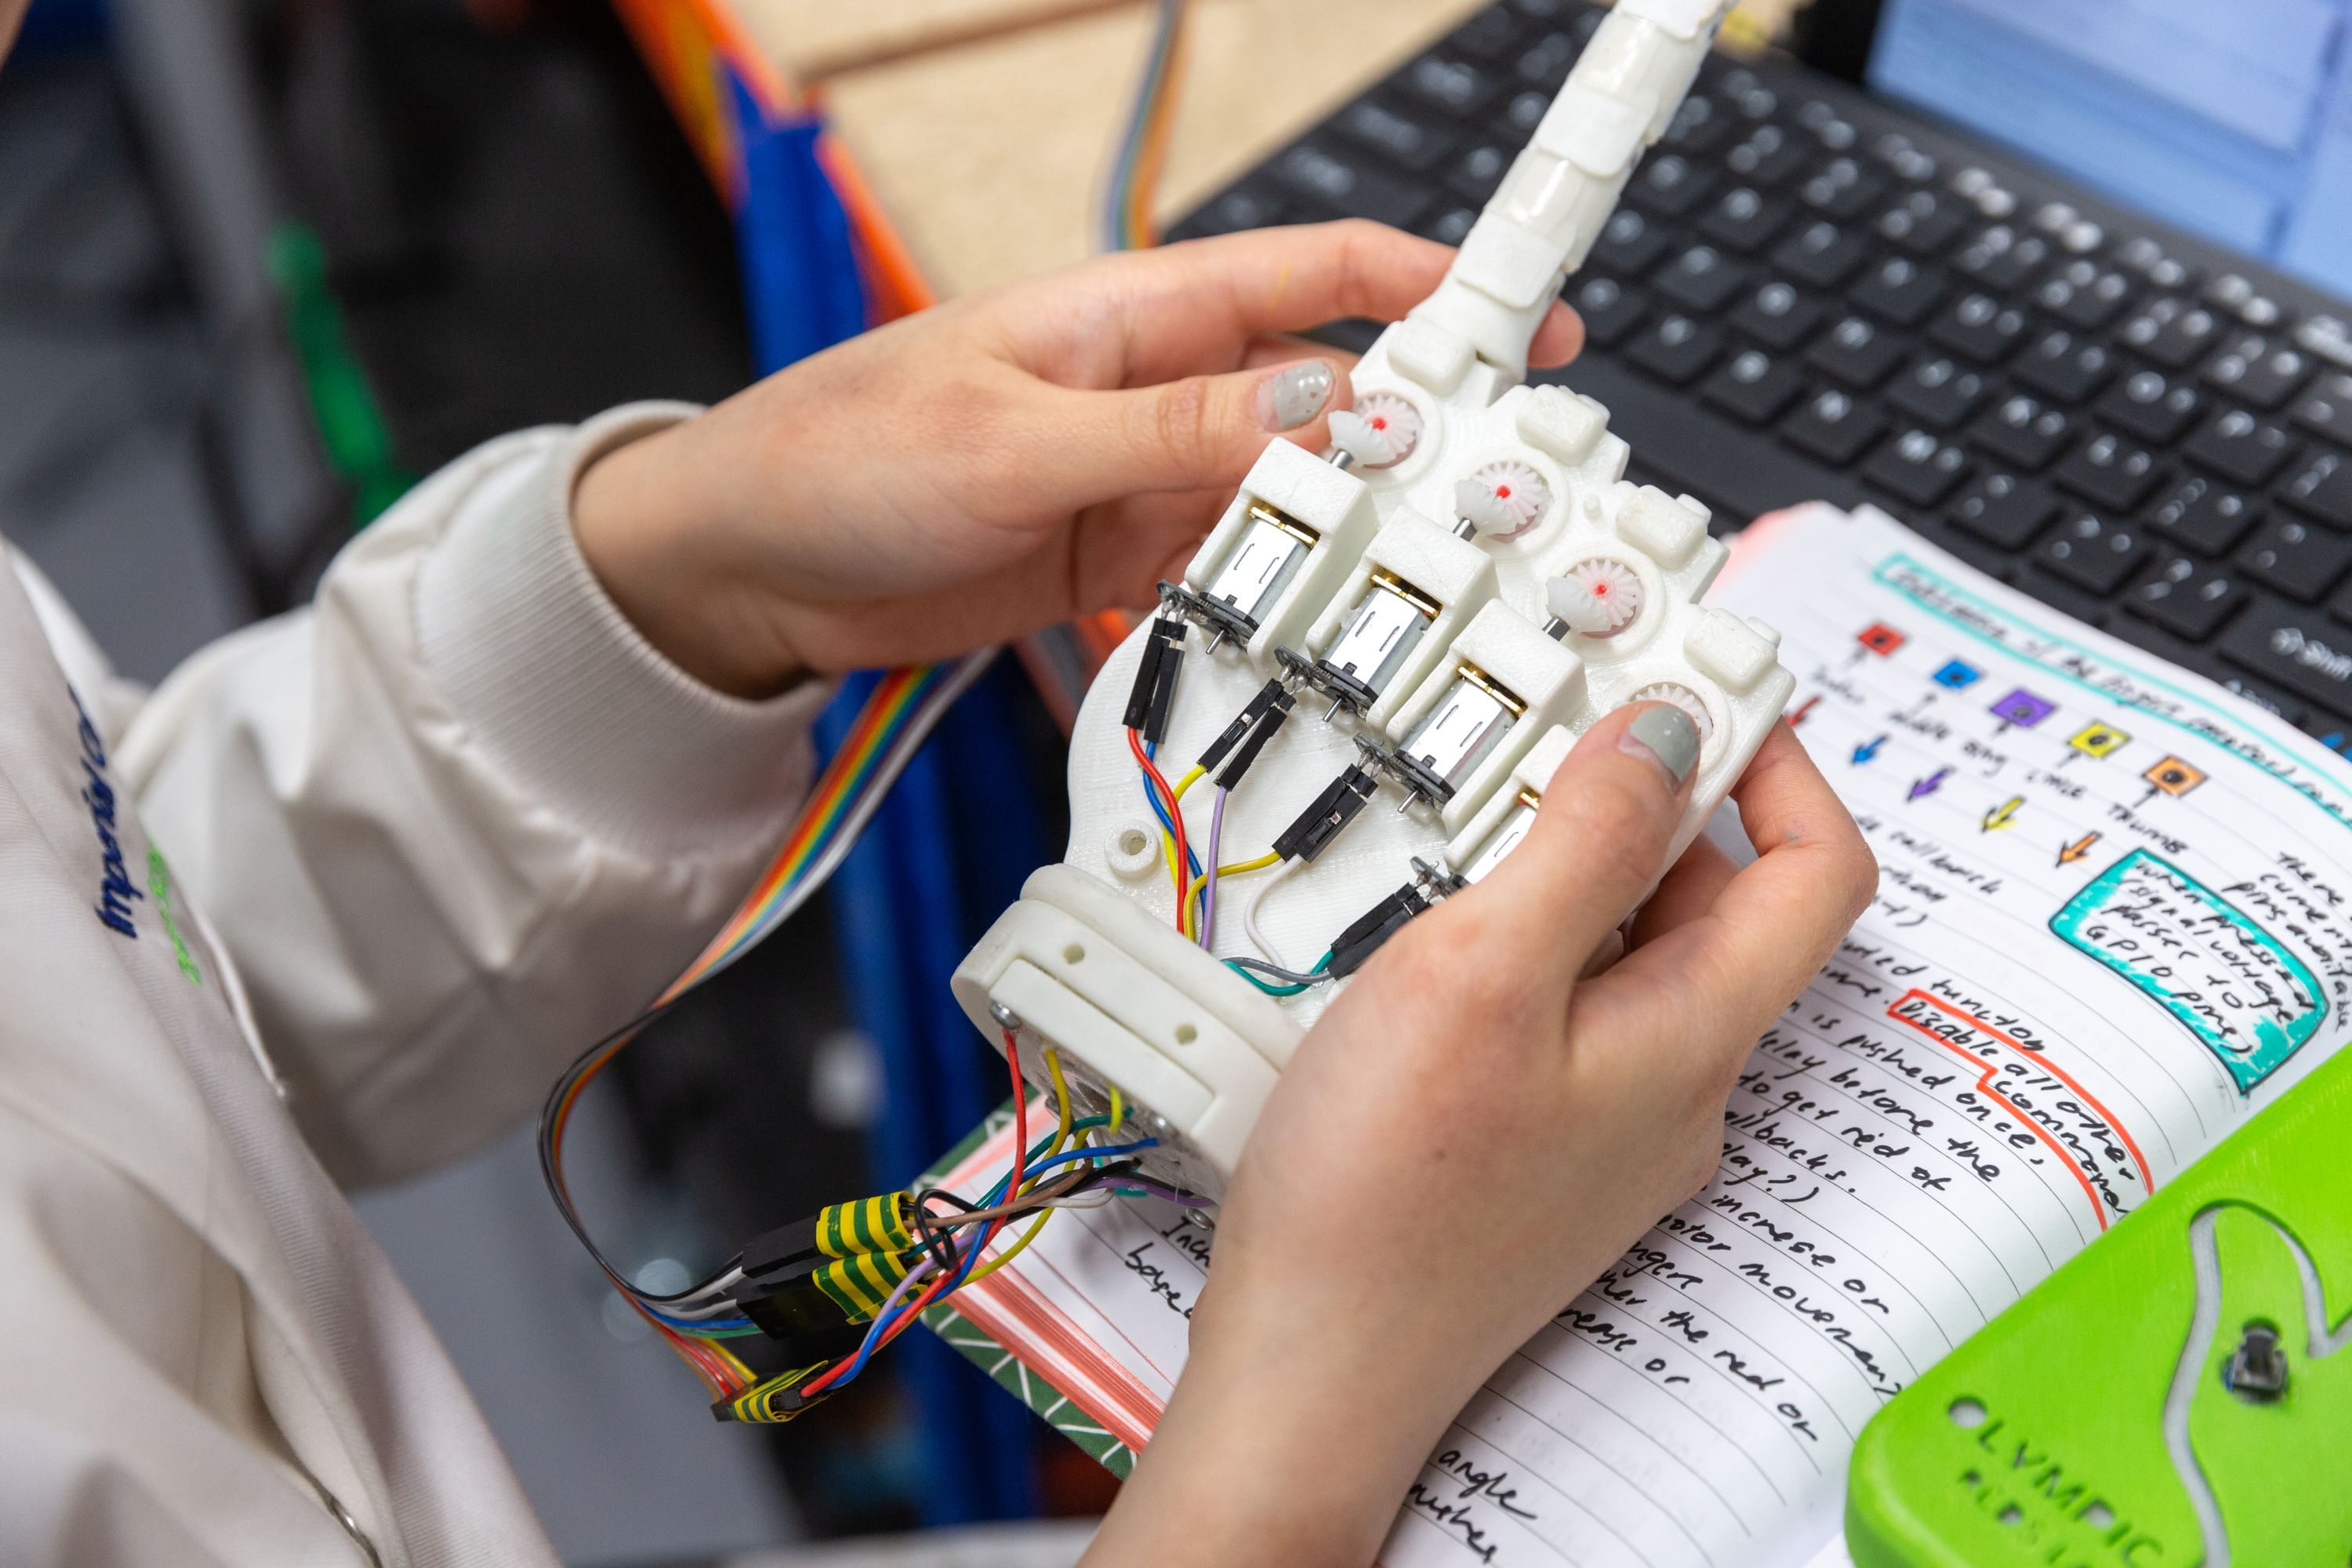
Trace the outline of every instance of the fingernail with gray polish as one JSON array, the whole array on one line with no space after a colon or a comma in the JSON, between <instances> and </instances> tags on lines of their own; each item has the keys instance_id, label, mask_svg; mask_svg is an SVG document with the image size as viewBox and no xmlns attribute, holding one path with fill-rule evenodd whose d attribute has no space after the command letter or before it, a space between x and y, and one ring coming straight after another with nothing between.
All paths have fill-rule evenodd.
<instances>
[{"instance_id":1,"label":"fingernail with gray polish","mask_svg":"<svg viewBox=\"0 0 2352 1568\"><path fill-rule=\"evenodd\" d=\"M1702 743L1696 725L1687 713L1670 704L1661 703L1644 709L1630 721L1624 733L1624 742L1630 747L1637 745L1649 752L1667 770L1677 786L1687 780L1697 763Z\"/></svg>"},{"instance_id":2,"label":"fingernail with gray polish","mask_svg":"<svg viewBox=\"0 0 2352 1568\"><path fill-rule=\"evenodd\" d=\"M1263 425L1270 430L1284 431L1302 426L1323 413L1331 397L1336 380L1329 365L1317 360L1290 365L1263 382L1257 395L1257 414Z\"/></svg>"}]
</instances>

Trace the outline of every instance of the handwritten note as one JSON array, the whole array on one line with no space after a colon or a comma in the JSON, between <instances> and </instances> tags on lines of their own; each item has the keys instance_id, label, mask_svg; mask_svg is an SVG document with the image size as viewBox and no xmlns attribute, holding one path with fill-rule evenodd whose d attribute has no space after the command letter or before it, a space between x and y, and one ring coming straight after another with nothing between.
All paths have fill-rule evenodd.
<instances>
[{"instance_id":1,"label":"handwritten note","mask_svg":"<svg viewBox=\"0 0 2352 1568\"><path fill-rule=\"evenodd\" d=\"M2352 766L2226 693L1995 585L1881 516L1815 510L1780 521L1743 552L1716 600L1781 628L1799 734L1853 810L1882 866L1877 900L1819 978L1761 1037L1729 1100L1718 1173L1512 1357L1454 1422L1408 1495L1381 1555L1390 1568L1483 1563L1791 1568L1832 1552L1853 1441L1880 1405L2305 1072L2346 1037L2352 966ZM972 1314L1062 1388L1124 1377L1160 1399L1181 1364L1183 1315L1203 1279L1210 1243L1196 1228L1123 1205L1056 1226L1002 1279L1056 1316L1026 1325L1014 1307L982 1300ZM1157 1405L1134 1412L1140 1441Z\"/></svg>"}]
</instances>

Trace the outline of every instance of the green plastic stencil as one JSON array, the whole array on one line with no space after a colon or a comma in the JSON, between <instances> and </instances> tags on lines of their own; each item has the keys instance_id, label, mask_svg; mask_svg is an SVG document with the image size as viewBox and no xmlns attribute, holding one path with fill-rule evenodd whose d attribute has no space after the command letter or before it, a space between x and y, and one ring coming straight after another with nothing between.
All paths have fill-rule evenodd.
<instances>
[{"instance_id":1,"label":"green plastic stencil","mask_svg":"<svg viewBox=\"0 0 2352 1568\"><path fill-rule=\"evenodd\" d=\"M1892 1401L1864 1430L1853 1461L1845 1531L1856 1568L2346 1568L2352 1561L2352 1054L2342 1054L2242 1129Z\"/></svg>"}]
</instances>

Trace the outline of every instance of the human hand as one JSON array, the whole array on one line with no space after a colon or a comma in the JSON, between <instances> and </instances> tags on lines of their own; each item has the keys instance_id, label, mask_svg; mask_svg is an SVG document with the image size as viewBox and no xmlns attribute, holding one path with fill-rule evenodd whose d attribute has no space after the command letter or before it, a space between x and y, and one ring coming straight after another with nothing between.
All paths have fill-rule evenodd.
<instances>
[{"instance_id":1,"label":"human hand","mask_svg":"<svg viewBox=\"0 0 2352 1568\"><path fill-rule=\"evenodd\" d=\"M1092 1562L1141 1561L1149 1531L1155 1563L1367 1563L1429 1448L1486 1377L1657 1220L1706 1184L1720 1154L1724 1105L1755 1040L1812 978L1875 890L1876 867L1850 816L1786 725L1776 726L1734 794L1759 858L1742 870L1702 837L1642 905L1625 956L1586 979L1655 879L1686 798L1696 731L1676 709L1652 704L1606 715L1553 777L1530 833L1490 876L1412 922L1375 956L1305 1037L1255 1126L1220 1217L1210 1279L1193 1318L1189 1364L1142 1464L1099 1536Z\"/></svg>"},{"instance_id":2,"label":"human hand","mask_svg":"<svg viewBox=\"0 0 2352 1568\"><path fill-rule=\"evenodd\" d=\"M1311 447L1328 441L1327 413L1350 405L1346 355L1279 335L1351 315L1393 321L1436 287L1454 251L1361 220L1243 234L1102 258L935 308L869 332L771 376L699 417L620 448L589 468L574 493L575 530L590 566L631 621L679 666L721 689L756 697L807 669L821 673L941 658L1103 608L1146 606L1158 579L1176 576L1268 439L1279 433ZM1557 365L1580 345L1580 324L1558 305L1538 330L1530 362Z\"/></svg>"}]
</instances>

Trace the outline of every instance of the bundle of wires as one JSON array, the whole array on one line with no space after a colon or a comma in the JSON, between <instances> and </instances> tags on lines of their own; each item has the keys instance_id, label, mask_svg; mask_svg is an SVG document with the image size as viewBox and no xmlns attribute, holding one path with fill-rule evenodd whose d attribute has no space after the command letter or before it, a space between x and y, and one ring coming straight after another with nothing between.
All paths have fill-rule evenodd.
<instances>
[{"instance_id":1,"label":"bundle of wires","mask_svg":"<svg viewBox=\"0 0 2352 1568\"><path fill-rule=\"evenodd\" d=\"M734 1399L759 1381L723 1341L760 1332L726 1295L726 1275L682 1292L659 1296L641 1289L599 1250L572 1204L562 1164L564 1134L583 1091L640 1032L691 990L732 964L789 919L836 868L893 784L949 707L979 678L993 656L992 648L949 664L889 671L876 684L838 750L819 777L791 835L737 910L702 952L645 1013L585 1050L554 1083L543 1106L539 1131L539 1154L544 1179L562 1217L614 1287L711 1389L715 1399Z\"/></svg>"},{"instance_id":2,"label":"bundle of wires","mask_svg":"<svg viewBox=\"0 0 2352 1568\"><path fill-rule=\"evenodd\" d=\"M1150 51L1107 178L1101 204L1100 243L1106 251L1152 247L1160 241L1150 210L1170 136L1181 74L1189 17L1189 0L1159 0L1157 20Z\"/></svg>"}]
</instances>

